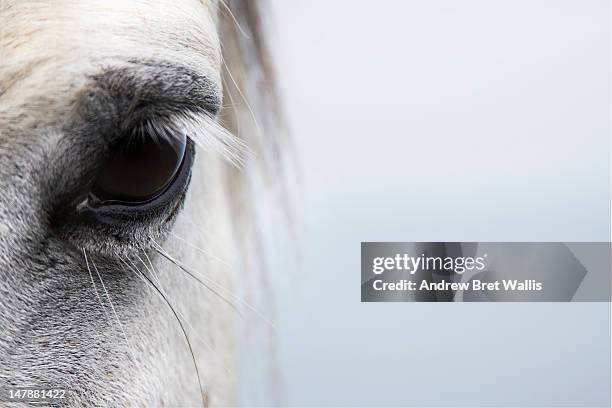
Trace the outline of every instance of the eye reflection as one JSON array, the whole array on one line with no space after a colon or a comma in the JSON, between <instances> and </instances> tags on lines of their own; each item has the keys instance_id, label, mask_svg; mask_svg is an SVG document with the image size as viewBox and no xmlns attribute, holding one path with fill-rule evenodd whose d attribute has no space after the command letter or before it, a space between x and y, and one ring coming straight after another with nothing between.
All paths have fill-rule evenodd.
<instances>
[{"instance_id":1,"label":"eye reflection","mask_svg":"<svg viewBox=\"0 0 612 408\"><path fill-rule=\"evenodd\" d=\"M185 153L187 141L186 135L182 134L167 138L157 138L153 136L134 138L127 140L113 148L97 177L92 190L92 194L100 203L111 202L116 202L135 205L147 202L159 196L173 181L181 166Z\"/></svg>"}]
</instances>

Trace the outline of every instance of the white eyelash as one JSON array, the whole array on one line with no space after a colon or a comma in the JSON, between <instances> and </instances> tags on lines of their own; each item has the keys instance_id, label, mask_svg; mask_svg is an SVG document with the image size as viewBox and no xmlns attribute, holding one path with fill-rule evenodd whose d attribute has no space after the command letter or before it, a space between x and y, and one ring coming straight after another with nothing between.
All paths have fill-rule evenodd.
<instances>
[{"instance_id":1,"label":"white eyelash","mask_svg":"<svg viewBox=\"0 0 612 408\"><path fill-rule=\"evenodd\" d=\"M240 139L221 126L216 120L205 113L191 112L187 112L174 115L169 119L149 121L146 125L151 133L163 137L172 137L178 133L184 133L188 137L199 147L207 151L211 151L220 154L223 158L236 167L241 168L244 166L246 159L251 153L246 144Z\"/></svg>"}]
</instances>

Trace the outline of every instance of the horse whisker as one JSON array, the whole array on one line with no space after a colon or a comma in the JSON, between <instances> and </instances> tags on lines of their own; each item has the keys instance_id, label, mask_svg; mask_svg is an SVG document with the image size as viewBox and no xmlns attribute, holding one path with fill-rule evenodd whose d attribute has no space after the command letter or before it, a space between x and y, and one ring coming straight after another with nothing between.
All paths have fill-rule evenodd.
<instances>
[{"instance_id":1,"label":"horse whisker","mask_svg":"<svg viewBox=\"0 0 612 408\"><path fill-rule=\"evenodd\" d=\"M254 111L251 106L243 92L240 88L237 82L231 72L224 58L222 58L222 63L231 81L235 87L242 100L244 101L246 107L249 112L254 125L255 131L262 135L262 131Z\"/></svg>"},{"instance_id":2,"label":"horse whisker","mask_svg":"<svg viewBox=\"0 0 612 408\"><path fill-rule=\"evenodd\" d=\"M83 253L87 267L87 269L89 273L93 287L100 304L109 322L112 321L109 316L105 306L104 305L98 291L94 281L93 274L92 274L88 259L86 252L84 248L82 248Z\"/></svg>"},{"instance_id":3,"label":"horse whisker","mask_svg":"<svg viewBox=\"0 0 612 408\"><path fill-rule=\"evenodd\" d=\"M181 311L180 307L176 307L177 314L182 318L184 323L194 332L195 338L204 344L206 348L208 348L218 360L223 368L228 374L232 375L233 373L227 366L225 362L221 357L215 350L210 343L209 343L201 336L200 336L195 328L189 321ZM137 257L157 282L159 289L165 293L169 300L174 300L169 297L167 292L164 289L160 279L156 272L154 267L150 259L144 250L143 253L147 259L151 267L150 270L140 257L136 254Z\"/></svg>"},{"instance_id":4,"label":"horse whisker","mask_svg":"<svg viewBox=\"0 0 612 408\"><path fill-rule=\"evenodd\" d=\"M229 263L205 250L188 241L172 232L168 233L180 241L197 250L214 260L215 260L230 268L232 267Z\"/></svg>"},{"instance_id":5,"label":"horse whisker","mask_svg":"<svg viewBox=\"0 0 612 408\"><path fill-rule=\"evenodd\" d=\"M250 37L241 26L238 21L234 14L226 3L225 0L221 0L220 2L223 6L226 11L233 21L233 22L238 30L245 38L250 39Z\"/></svg>"},{"instance_id":6,"label":"horse whisker","mask_svg":"<svg viewBox=\"0 0 612 408\"><path fill-rule=\"evenodd\" d=\"M189 232L194 232L204 239L205 242L208 242L212 240L215 240L219 237L211 237L211 233L204 228L203 228L195 222L194 223L193 219L186 214L182 214L182 219L190 224L194 227L194 230Z\"/></svg>"},{"instance_id":7,"label":"horse whisker","mask_svg":"<svg viewBox=\"0 0 612 408\"><path fill-rule=\"evenodd\" d=\"M154 242L154 250L160 255L164 258L172 263L203 286L221 299L226 303L243 319L243 313L228 299L203 281L191 271L185 267L182 263L173 258L158 245ZM211 278L203 277L214 285L228 292L229 291L210 279Z\"/></svg>"},{"instance_id":8,"label":"horse whisker","mask_svg":"<svg viewBox=\"0 0 612 408\"><path fill-rule=\"evenodd\" d=\"M101 283L107 299L109 303L125 340L127 344L131 355L134 362L136 362L136 356L133 348L127 336L123 326L119 318L105 285L101 275L95 263L92 258L92 264L97 275Z\"/></svg>"},{"instance_id":9,"label":"horse whisker","mask_svg":"<svg viewBox=\"0 0 612 408\"><path fill-rule=\"evenodd\" d=\"M228 289L217 283L204 275L198 275L210 282L214 285L245 306L261 319L273 329L276 330L276 326L260 312L247 301L234 294ZM173 263L190 276L191 276L199 282L205 285L192 270L194 269L189 266L174 258L169 254L156 242L150 237L150 238L155 250L163 257Z\"/></svg>"},{"instance_id":10,"label":"horse whisker","mask_svg":"<svg viewBox=\"0 0 612 408\"><path fill-rule=\"evenodd\" d=\"M172 312L178 323L184 336L191 354L192 359L196 373L197 378L200 392L200 396L202 401L202 406L206 406L205 399L206 401L205 394L206 395L201 381L199 369L197 363L193 349L187 333L177 313L172 305L166 297L160 290L151 280L147 275L137 269L135 270L126 262L119 256L117 257L124 262L135 274L145 280L147 284L151 286L161 297Z\"/></svg>"}]
</instances>

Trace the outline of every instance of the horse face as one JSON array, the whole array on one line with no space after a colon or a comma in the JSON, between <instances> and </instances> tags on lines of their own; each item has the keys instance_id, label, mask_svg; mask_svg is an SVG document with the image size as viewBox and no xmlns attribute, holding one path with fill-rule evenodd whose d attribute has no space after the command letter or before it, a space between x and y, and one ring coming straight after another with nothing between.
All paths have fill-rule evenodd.
<instances>
[{"instance_id":1,"label":"horse face","mask_svg":"<svg viewBox=\"0 0 612 408\"><path fill-rule=\"evenodd\" d=\"M198 0L104 0L0 1L0 332L0 385L66 388L70 397L69 406L198 405L212 400L216 403L230 403L231 381L216 378L215 360L196 344L188 344L167 301L190 297L184 281L177 284L176 269L161 246L181 212L198 169L194 148L195 132L212 124L221 104L220 49L216 28L216 4ZM181 313L196 320L189 326L197 331L218 324L211 338L220 332L218 321L227 322L204 297L195 295ZM214 186L213 174L208 180Z\"/></svg>"}]
</instances>

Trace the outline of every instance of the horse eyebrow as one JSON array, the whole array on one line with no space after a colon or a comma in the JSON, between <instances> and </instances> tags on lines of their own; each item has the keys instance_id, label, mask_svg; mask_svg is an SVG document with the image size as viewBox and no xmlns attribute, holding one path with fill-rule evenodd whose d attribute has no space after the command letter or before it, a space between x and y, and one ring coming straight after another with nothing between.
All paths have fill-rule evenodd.
<instances>
[{"instance_id":1,"label":"horse eyebrow","mask_svg":"<svg viewBox=\"0 0 612 408\"><path fill-rule=\"evenodd\" d=\"M91 76L92 82L87 91L87 96L88 103L104 104L111 105L115 111L119 113L125 126L143 121L153 117L168 117L187 112L204 113L215 118L221 107L222 92L219 85L212 80L210 76L185 66L165 61L149 60L130 60L126 65L104 67L101 72Z\"/></svg>"}]
</instances>

